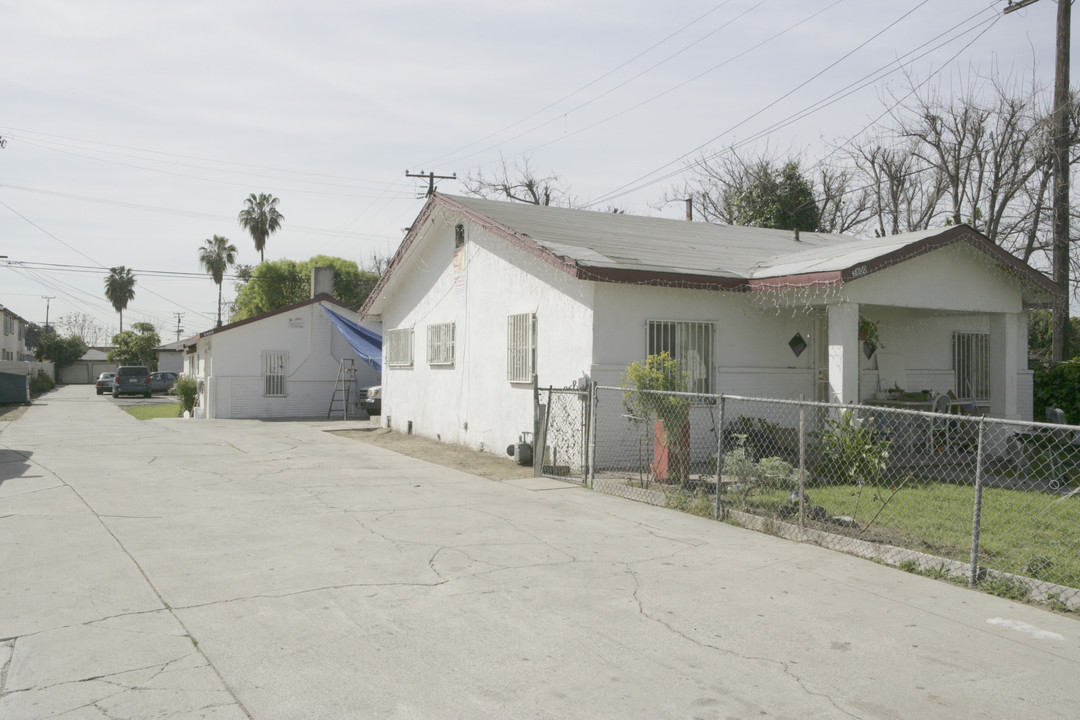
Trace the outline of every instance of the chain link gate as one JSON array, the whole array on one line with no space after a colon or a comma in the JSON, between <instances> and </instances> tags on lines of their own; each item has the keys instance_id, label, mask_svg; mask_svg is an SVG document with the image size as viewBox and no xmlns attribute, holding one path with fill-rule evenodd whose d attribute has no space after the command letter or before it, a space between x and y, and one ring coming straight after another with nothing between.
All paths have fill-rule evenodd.
<instances>
[{"instance_id":1,"label":"chain link gate","mask_svg":"<svg viewBox=\"0 0 1080 720\"><path fill-rule=\"evenodd\" d=\"M588 460L588 433L590 409L590 392L586 389L565 388L559 389L549 387L546 391L540 390L537 398L546 399L546 408L542 415L540 454L541 474L546 477L585 484L587 480Z\"/></svg>"}]
</instances>

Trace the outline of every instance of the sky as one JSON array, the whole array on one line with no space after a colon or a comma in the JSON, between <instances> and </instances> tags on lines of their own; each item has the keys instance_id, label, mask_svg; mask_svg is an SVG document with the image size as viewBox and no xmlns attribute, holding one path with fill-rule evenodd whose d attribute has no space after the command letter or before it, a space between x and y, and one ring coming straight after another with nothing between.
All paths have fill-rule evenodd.
<instances>
[{"instance_id":1,"label":"sky","mask_svg":"<svg viewBox=\"0 0 1080 720\"><path fill-rule=\"evenodd\" d=\"M279 198L285 224L266 243L266 259L305 260L318 253L366 263L374 255L391 256L424 203L425 181L407 178L405 172L464 176L527 163L539 175L557 174L579 204L602 210L615 205L635 214L683 217L686 207L661 201L681 184L691 160L732 148L820 158L824 147L858 135L919 80L947 91L978 75L1053 88L1056 2L1045 0L1004 16L1004 0L707 0L702 2L618 0L298 1L0 0L0 257L0 303L32 323L83 312L114 333L119 318L102 293L107 268L121 264L136 271L137 285L123 322L153 322L166 342L211 328L216 321L217 286L198 264L198 249L212 235L226 236L239 250L239 263L258 263L253 241L235 219L249 193L270 193ZM442 179L439 192L462 194L461 182ZM225 279L226 302L236 293Z\"/></svg>"}]
</instances>

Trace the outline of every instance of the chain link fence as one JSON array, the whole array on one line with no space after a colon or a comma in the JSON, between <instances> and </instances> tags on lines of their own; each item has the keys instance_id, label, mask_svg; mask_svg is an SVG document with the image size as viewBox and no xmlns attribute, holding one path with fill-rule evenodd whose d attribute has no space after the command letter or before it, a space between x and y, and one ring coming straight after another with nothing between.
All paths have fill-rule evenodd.
<instances>
[{"instance_id":1,"label":"chain link fence","mask_svg":"<svg viewBox=\"0 0 1080 720\"><path fill-rule=\"evenodd\" d=\"M852 406L731 396L655 392L595 386L589 390L549 391L544 475L586 481L596 490L705 516L887 562L910 571L982 585L1000 595L1080 609L1080 426L1010 421L982 417L973 406L960 407L946 397L925 399L935 412L866 405Z\"/></svg>"}]
</instances>

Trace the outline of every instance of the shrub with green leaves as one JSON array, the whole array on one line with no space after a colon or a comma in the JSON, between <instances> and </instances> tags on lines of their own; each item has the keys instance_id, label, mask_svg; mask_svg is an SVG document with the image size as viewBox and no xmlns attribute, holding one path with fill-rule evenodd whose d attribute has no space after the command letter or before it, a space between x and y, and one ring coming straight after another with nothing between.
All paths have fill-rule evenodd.
<instances>
[{"instance_id":1,"label":"shrub with green leaves","mask_svg":"<svg viewBox=\"0 0 1080 720\"><path fill-rule=\"evenodd\" d=\"M30 387L32 395L38 395L50 391L55 388L56 382L50 374L39 368L32 378Z\"/></svg>"},{"instance_id":2,"label":"shrub with green leaves","mask_svg":"<svg viewBox=\"0 0 1080 720\"><path fill-rule=\"evenodd\" d=\"M860 418L855 410L844 410L837 418L825 420L825 430L818 435L819 452L822 457L815 470L830 481L838 483L871 484L879 483L887 467L891 441L878 439L872 418Z\"/></svg>"},{"instance_id":3,"label":"shrub with green leaves","mask_svg":"<svg viewBox=\"0 0 1080 720\"><path fill-rule=\"evenodd\" d=\"M195 405L198 393L198 387L195 379L184 375L178 377L174 387L174 391L178 399L180 407L179 414L183 414L185 412L192 413Z\"/></svg>"},{"instance_id":4,"label":"shrub with green leaves","mask_svg":"<svg viewBox=\"0 0 1080 720\"><path fill-rule=\"evenodd\" d=\"M1043 421L1045 417L1045 410L1049 407L1057 407L1065 411L1067 421L1072 424L1080 423L1080 357L1054 365L1035 366L1033 377L1034 387L1034 420Z\"/></svg>"}]
</instances>

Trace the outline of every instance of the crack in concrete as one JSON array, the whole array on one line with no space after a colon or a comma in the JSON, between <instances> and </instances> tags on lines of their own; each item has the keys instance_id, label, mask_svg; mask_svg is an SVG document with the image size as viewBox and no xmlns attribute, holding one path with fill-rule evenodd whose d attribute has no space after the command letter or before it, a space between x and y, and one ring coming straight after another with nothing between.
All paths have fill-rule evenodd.
<instances>
[{"instance_id":1,"label":"crack in concrete","mask_svg":"<svg viewBox=\"0 0 1080 720\"><path fill-rule=\"evenodd\" d=\"M74 487L65 481L61 475L40 462L30 461L54 476L69 489L95 517L103 529L113 540L139 573L164 610L169 613L175 621L192 640L196 650L215 674L224 689L232 698L240 710L251 720L252 715L220 672L199 647L197 642L183 621L174 611L165 600L160 591L150 578L146 571L120 539L105 520L81 493Z\"/></svg>"},{"instance_id":2,"label":"crack in concrete","mask_svg":"<svg viewBox=\"0 0 1080 720\"><path fill-rule=\"evenodd\" d=\"M658 624L674 635L698 647L716 651L729 656L744 660L770 664L780 668L783 673L791 679L808 695L821 698L830 703L836 711L842 713L848 717L861 720L861 716L855 714L841 707L829 694L812 690L807 686L800 676L793 671L789 662L761 656L745 655L730 649L711 644L691 636L675 627L663 619L650 613L645 607L644 603L639 594L641 588L640 579L630 563L624 563L626 570L633 580L634 584L633 597L638 607L639 614L648 620Z\"/></svg>"},{"instance_id":3,"label":"crack in concrete","mask_svg":"<svg viewBox=\"0 0 1080 720\"><path fill-rule=\"evenodd\" d=\"M335 590L343 590L361 588L380 588L403 587L434 588L452 582L448 579L442 578L437 582L409 582L403 581L360 583L350 583L322 586L279 593L263 593L187 605L180 605L169 607L173 611L192 610L240 602L264 599L279 599L313 593Z\"/></svg>"},{"instance_id":4,"label":"crack in concrete","mask_svg":"<svg viewBox=\"0 0 1080 720\"><path fill-rule=\"evenodd\" d=\"M5 693L8 675L14 658L16 638L12 638L9 640L0 641L0 645L8 647L8 655L0 669L0 697L3 697Z\"/></svg>"},{"instance_id":5,"label":"crack in concrete","mask_svg":"<svg viewBox=\"0 0 1080 720\"><path fill-rule=\"evenodd\" d=\"M25 496L56 489L62 489L66 486L63 483L20 493L7 494L0 498L0 502L7 499Z\"/></svg>"}]
</instances>

